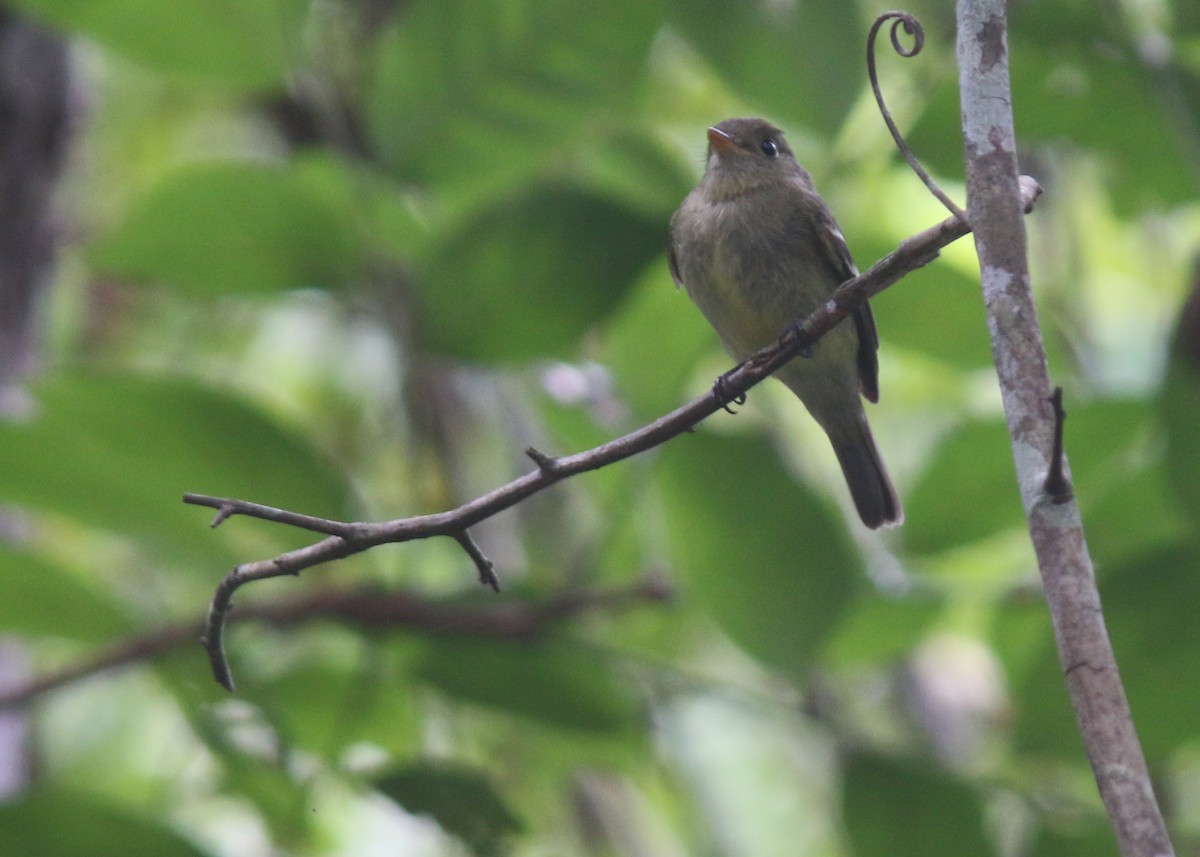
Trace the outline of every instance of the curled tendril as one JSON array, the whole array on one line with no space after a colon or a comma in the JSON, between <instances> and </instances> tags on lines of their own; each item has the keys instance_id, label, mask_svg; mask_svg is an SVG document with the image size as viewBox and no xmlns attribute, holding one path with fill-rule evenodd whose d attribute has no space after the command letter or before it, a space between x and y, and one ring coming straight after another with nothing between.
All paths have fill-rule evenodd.
<instances>
[{"instance_id":1,"label":"curled tendril","mask_svg":"<svg viewBox=\"0 0 1200 857\"><path fill-rule=\"evenodd\" d=\"M880 88L875 59L875 44L878 32L883 25L891 20L890 39L894 50L900 57L909 58L915 56L922 50L924 42L923 27L915 16L903 11L889 11L876 18L869 32L867 43L867 63L869 79L882 116L898 148L914 171L934 196L939 199L948 210L963 222L967 222L966 214L936 184L906 143L887 107ZM900 29L914 41L911 47L905 47L901 40Z\"/></svg>"},{"instance_id":2,"label":"curled tendril","mask_svg":"<svg viewBox=\"0 0 1200 857\"><path fill-rule=\"evenodd\" d=\"M878 28L891 19L892 25L890 32L890 39L896 53L905 58L910 58L920 53L924 44L924 33L923 28L918 19L909 13L901 11L893 11L882 14L876 21L869 36L869 41L874 42ZM906 49L900 41L899 30L903 24L905 34L913 38L913 46Z\"/></svg>"}]
</instances>

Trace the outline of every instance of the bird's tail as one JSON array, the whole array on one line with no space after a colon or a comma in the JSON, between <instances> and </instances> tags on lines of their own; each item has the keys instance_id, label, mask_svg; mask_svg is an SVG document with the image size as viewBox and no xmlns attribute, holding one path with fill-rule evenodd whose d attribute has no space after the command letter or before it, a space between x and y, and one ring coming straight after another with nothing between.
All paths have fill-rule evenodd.
<instances>
[{"instance_id":1,"label":"bird's tail","mask_svg":"<svg viewBox=\"0 0 1200 857\"><path fill-rule=\"evenodd\" d=\"M831 433L831 441L855 506L864 524L872 530L883 526L897 526L903 522L903 511L884 465L864 414L860 414L860 418L842 431Z\"/></svg>"}]
</instances>

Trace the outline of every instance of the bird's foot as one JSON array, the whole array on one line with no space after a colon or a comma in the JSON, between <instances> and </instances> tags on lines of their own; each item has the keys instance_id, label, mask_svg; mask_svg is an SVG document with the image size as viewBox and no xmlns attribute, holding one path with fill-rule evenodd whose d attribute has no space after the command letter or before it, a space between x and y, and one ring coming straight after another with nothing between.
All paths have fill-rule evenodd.
<instances>
[{"instance_id":1,"label":"bird's foot","mask_svg":"<svg viewBox=\"0 0 1200 857\"><path fill-rule=\"evenodd\" d=\"M787 328L781 340L781 344L786 345L792 342L801 335L804 318L801 318ZM814 355L814 346L810 344L803 347L797 352L797 356L806 359L811 359Z\"/></svg>"},{"instance_id":2,"label":"bird's foot","mask_svg":"<svg viewBox=\"0 0 1200 857\"><path fill-rule=\"evenodd\" d=\"M739 406L744 404L746 400L746 392L734 394L730 391L729 387L731 376L741 367L736 367L732 370L717 377L713 385L714 394L723 409L732 414L736 413L732 406L735 405Z\"/></svg>"}]
</instances>

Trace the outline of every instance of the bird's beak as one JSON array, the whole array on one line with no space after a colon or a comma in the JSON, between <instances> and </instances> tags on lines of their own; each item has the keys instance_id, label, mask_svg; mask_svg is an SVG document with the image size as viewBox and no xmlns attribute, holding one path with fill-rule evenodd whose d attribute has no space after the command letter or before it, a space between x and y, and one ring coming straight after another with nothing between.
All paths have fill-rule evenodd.
<instances>
[{"instance_id":1,"label":"bird's beak","mask_svg":"<svg viewBox=\"0 0 1200 857\"><path fill-rule=\"evenodd\" d=\"M711 150L715 152L720 156L724 156L736 153L740 148L734 138L727 133L714 126L707 129L707 136Z\"/></svg>"}]
</instances>

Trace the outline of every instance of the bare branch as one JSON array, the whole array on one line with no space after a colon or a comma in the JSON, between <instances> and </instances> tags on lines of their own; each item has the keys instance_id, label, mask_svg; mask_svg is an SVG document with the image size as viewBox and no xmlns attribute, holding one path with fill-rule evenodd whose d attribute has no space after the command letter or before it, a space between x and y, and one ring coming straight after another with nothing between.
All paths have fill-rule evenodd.
<instances>
[{"instance_id":1,"label":"bare branch","mask_svg":"<svg viewBox=\"0 0 1200 857\"><path fill-rule=\"evenodd\" d=\"M330 536L313 544L269 559L238 565L219 583L208 612L202 642L209 656L217 682L232 690L233 684L223 645L223 626L231 607L234 592L248 582L286 575L295 575L307 568L367 550L378 545L445 536L456 538L475 562L484 583L493 585L470 546L467 529L565 478L607 466L652 448L686 431L743 394L793 358L806 351L861 304L911 272L934 260L941 248L970 232L966 222L954 216L908 239L869 270L841 285L821 308L784 332L779 339L724 375L709 393L626 435L586 451L553 458L535 450L528 451L538 468L451 511L375 523L349 523L327 520L240 500L188 493L183 502L222 510L222 520L232 515L242 515L299 527Z\"/></svg>"},{"instance_id":2,"label":"bare branch","mask_svg":"<svg viewBox=\"0 0 1200 857\"><path fill-rule=\"evenodd\" d=\"M354 536L356 525L293 512L250 502L228 498L219 498L186 492L183 497L184 502L189 504L207 506L217 509L217 513L210 525L214 529L234 515L243 515L285 524L314 532L350 538Z\"/></svg>"},{"instance_id":3,"label":"bare branch","mask_svg":"<svg viewBox=\"0 0 1200 857\"><path fill-rule=\"evenodd\" d=\"M1009 83L1005 0L958 0L958 51L970 221L974 229L993 352L1025 511L1072 703L1098 786L1123 857L1163 857L1174 853L1154 792L1107 632L1078 506L1071 498L1048 493L1046 475L1056 466L1070 472L1054 434L1062 427L1051 407L1051 386L1030 283Z\"/></svg>"}]
</instances>

